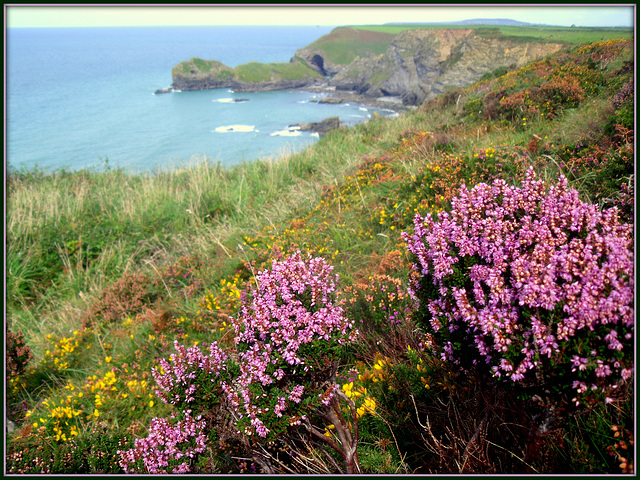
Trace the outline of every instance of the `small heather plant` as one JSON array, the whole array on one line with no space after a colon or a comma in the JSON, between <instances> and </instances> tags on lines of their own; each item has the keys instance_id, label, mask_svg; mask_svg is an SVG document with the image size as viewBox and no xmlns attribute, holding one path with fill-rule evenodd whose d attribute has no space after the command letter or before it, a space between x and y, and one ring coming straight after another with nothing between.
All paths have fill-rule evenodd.
<instances>
[{"instance_id":1,"label":"small heather plant","mask_svg":"<svg viewBox=\"0 0 640 480\"><path fill-rule=\"evenodd\" d=\"M23 374L28 364L33 357L30 347L25 342L23 333L20 331L16 334L7 328L5 340L6 350L6 379L8 383L13 378Z\"/></svg>"},{"instance_id":2,"label":"small heather plant","mask_svg":"<svg viewBox=\"0 0 640 480\"><path fill-rule=\"evenodd\" d=\"M486 364L494 375L524 386L551 388L554 392L568 395L576 405L601 393L609 403L615 391L633 375L634 287L631 225L619 223L617 209L602 211L579 200L577 191L569 188L566 178L560 177L557 185L547 188L530 168L522 187L510 186L500 178L491 185L479 184L470 191L463 185L449 213L440 213L437 221L430 216L415 216L415 234L402 233L414 260L413 290L419 300L422 320L442 358L464 367Z\"/></svg>"},{"instance_id":3,"label":"small heather plant","mask_svg":"<svg viewBox=\"0 0 640 480\"><path fill-rule=\"evenodd\" d=\"M240 364L240 375L234 386L225 385L229 397L243 412L240 423L247 433L266 438L271 430L264 423L268 418L274 430L282 429L290 422L282 417L284 412L296 415L303 396L318 395L318 390L333 386L337 363L337 353L341 346L355 337L352 323L345 317L343 308L333 303L337 277L331 274L332 268L322 257L304 259L298 251L281 262L274 261L271 269L257 274L257 288L251 300L245 301L238 316L233 319Z\"/></svg>"},{"instance_id":4,"label":"small heather plant","mask_svg":"<svg viewBox=\"0 0 640 480\"><path fill-rule=\"evenodd\" d=\"M183 414L184 418L173 425L167 419L153 418L148 437L135 440L134 447L126 452L117 452L121 455L120 466L128 473L147 473L151 474L170 473L178 474L191 472L190 463L196 455L206 450L206 436L204 432L206 422L199 416L194 419L191 415L191 410L186 410Z\"/></svg>"},{"instance_id":5,"label":"small heather plant","mask_svg":"<svg viewBox=\"0 0 640 480\"><path fill-rule=\"evenodd\" d=\"M295 432L307 431L333 448L343 457L348 472L360 471L356 453L358 412L353 401L339 389L335 377L338 366L338 354L343 345L354 340L357 332L334 300L337 276L332 274L332 267L322 258L303 258L299 251L281 261L274 261L271 269L256 274L257 287L251 295L242 295L240 314L231 321L235 332L235 352L224 352L214 341L206 354L197 345L187 348L175 342L176 353L172 354L169 361L162 359L153 371L158 387L156 392L161 400L176 407L185 418L175 427L163 420L155 419L149 437L136 443L133 449L120 453L122 466L128 471L177 473L191 471L189 462L175 463L182 458L202 452L202 432L213 429L222 438L236 438L266 472L273 471L265 445L286 434L295 436ZM313 424L319 418L333 424L340 435L338 441L324 435L324 428ZM351 425L343 416L340 401L346 404L351 413ZM188 424L190 438L175 429ZM176 439L167 444L167 432L173 432Z\"/></svg>"}]
</instances>

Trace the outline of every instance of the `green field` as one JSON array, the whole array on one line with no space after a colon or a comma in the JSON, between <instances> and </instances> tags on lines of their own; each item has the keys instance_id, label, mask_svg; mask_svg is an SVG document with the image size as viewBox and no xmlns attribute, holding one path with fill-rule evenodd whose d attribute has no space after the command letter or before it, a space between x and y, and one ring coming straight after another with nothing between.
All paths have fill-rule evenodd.
<instances>
[{"instance_id":1,"label":"green field","mask_svg":"<svg viewBox=\"0 0 640 480\"><path fill-rule=\"evenodd\" d=\"M633 38L633 29L622 27L582 27L532 26L507 26L459 25L444 25L418 24L414 25L388 25L354 26L353 28L373 31L395 35L405 30L428 29L472 29L486 32L491 31L505 37L520 37L535 38L541 41L558 42L570 44L579 44L604 41L619 38Z\"/></svg>"}]
</instances>

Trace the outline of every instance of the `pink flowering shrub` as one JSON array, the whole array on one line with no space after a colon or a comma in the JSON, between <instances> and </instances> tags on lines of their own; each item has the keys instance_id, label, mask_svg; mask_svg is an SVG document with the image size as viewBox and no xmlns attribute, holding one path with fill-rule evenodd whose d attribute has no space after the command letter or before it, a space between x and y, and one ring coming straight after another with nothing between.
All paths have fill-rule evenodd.
<instances>
[{"instance_id":1,"label":"pink flowering shrub","mask_svg":"<svg viewBox=\"0 0 640 480\"><path fill-rule=\"evenodd\" d=\"M153 418L148 437L135 440L133 448L125 452L118 452L121 458L119 463L126 473L144 473L155 474L170 473L177 474L191 472L191 463L196 455L203 452L206 447L206 436L203 432L206 422L199 416L194 419L190 410L183 412L184 419L176 422L173 426L167 419Z\"/></svg>"},{"instance_id":2,"label":"pink flowering shrub","mask_svg":"<svg viewBox=\"0 0 640 480\"><path fill-rule=\"evenodd\" d=\"M564 177L549 189L530 168L521 187L511 186L498 178L492 185L480 184L470 190L463 185L449 213L439 213L437 222L429 215L415 218L415 233L402 235L413 258L413 290L420 302L421 319L442 358L466 368L486 365L495 376L526 386L551 388L556 392L572 396L577 405L586 393L604 393L608 402L619 386L633 375L634 287L631 225L619 223L616 209L599 212L596 206L583 203Z\"/></svg>"},{"instance_id":3,"label":"pink flowering shrub","mask_svg":"<svg viewBox=\"0 0 640 480\"><path fill-rule=\"evenodd\" d=\"M174 344L175 352L168 360L160 358L158 367L153 368L152 372L157 385L156 394L164 403L176 406L176 411L169 420L161 418L153 418L148 437L136 440L133 448L127 451L119 451L121 467L128 473L190 473L197 456L206 449L208 435L211 429L208 419L219 415L225 408L226 404L220 380L228 377L227 370L228 355L218 347L217 341L210 344L206 354L197 345L187 348L175 340Z\"/></svg>"},{"instance_id":4,"label":"pink flowering shrub","mask_svg":"<svg viewBox=\"0 0 640 480\"><path fill-rule=\"evenodd\" d=\"M166 471L169 456L175 460L202 452L203 431L212 438L226 441L230 439L267 472L271 470L265 446L282 435L300 429L322 439L344 457L348 471L359 471L356 453L357 433L351 436L349 423L342 417L340 401L344 402L352 411L355 424L356 410L352 401L339 390L335 377L338 366L338 354L345 344L354 340L357 332L335 300L337 276L332 274L332 267L322 258L305 258L298 252L281 261L274 261L271 269L256 274L257 288L249 295L242 295L240 313L233 321L236 351L225 352L214 341L205 353L198 345L187 348L175 342L175 352L168 360L162 359L152 373L158 386L156 393L161 400L176 407L186 419L177 425L189 426L190 436L196 436L196 448L181 434L174 432L175 441L167 443L166 434L174 429L163 419L154 419L149 438L137 441L133 449L120 453L122 466L130 471L147 472L190 472L188 461ZM327 420L343 433L344 442L340 444L323 435L324 427L319 428L312 423L319 418ZM199 415L195 425L192 420L192 412Z\"/></svg>"},{"instance_id":5,"label":"pink flowering shrub","mask_svg":"<svg viewBox=\"0 0 640 480\"><path fill-rule=\"evenodd\" d=\"M219 348L217 341L209 345L209 354L204 354L196 344L188 349L176 340L174 346L176 353L171 355L169 361L160 358L158 367L153 368L152 373L157 384L156 394L164 402L183 409L195 409L199 411L209 408L222 394L221 388L217 385L218 379L226 370L227 354Z\"/></svg>"},{"instance_id":6,"label":"pink flowering shrub","mask_svg":"<svg viewBox=\"0 0 640 480\"><path fill-rule=\"evenodd\" d=\"M334 386L337 367L337 355L341 346L355 338L353 323L346 318L342 307L334 303L337 276L331 273L333 268L322 258L305 258L298 252L281 261L274 261L272 269L261 272L256 276L257 286L251 299L244 299L240 315L233 319L240 374L234 383L223 386L231 402L240 412L239 429L249 435L256 434L264 439L272 432L276 434L286 430L287 426L304 420L302 411L310 405L316 403L325 390Z\"/></svg>"}]
</instances>

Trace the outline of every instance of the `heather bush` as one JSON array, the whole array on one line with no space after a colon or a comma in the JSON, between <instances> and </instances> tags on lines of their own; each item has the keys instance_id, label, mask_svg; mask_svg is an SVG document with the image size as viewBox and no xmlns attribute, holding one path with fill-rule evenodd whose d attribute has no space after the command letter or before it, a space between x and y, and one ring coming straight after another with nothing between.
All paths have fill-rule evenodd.
<instances>
[{"instance_id":1,"label":"heather bush","mask_svg":"<svg viewBox=\"0 0 640 480\"><path fill-rule=\"evenodd\" d=\"M443 359L468 369L475 365L486 368L495 377L526 387L532 387L540 402L550 391L565 404L569 398L576 405L593 402L597 396L609 403L621 385L633 376L633 260L630 225L619 223L617 209L598 211L597 207L581 202L564 177L548 189L530 168L521 187L509 186L502 180L495 180L492 185L480 184L470 190L463 186L452 202L452 212L440 213L436 222L430 215L415 217L415 234L402 233L414 260L413 289L420 302L420 322L433 337L433 347Z\"/></svg>"},{"instance_id":2,"label":"heather bush","mask_svg":"<svg viewBox=\"0 0 640 480\"><path fill-rule=\"evenodd\" d=\"M177 421L174 426L166 419L156 417L152 420L148 437L136 440L132 449L121 453L120 465L127 474L135 472L152 474L165 473L172 473L176 474L190 472L190 464L195 455L204 451L206 447L205 442L206 437L203 431L206 423L199 417L193 418L188 410L183 413L184 419Z\"/></svg>"},{"instance_id":3,"label":"heather bush","mask_svg":"<svg viewBox=\"0 0 640 480\"><path fill-rule=\"evenodd\" d=\"M23 414L21 406L21 402L17 401L18 394L20 390L26 387L27 383L24 378L27 368L33 357L31 349L26 343L22 331L14 334L7 326L5 341L5 368L6 414L14 420L20 420Z\"/></svg>"},{"instance_id":4,"label":"heather bush","mask_svg":"<svg viewBox=\"0 0 640 480\"><path fill-rule=\"evenodd\" d=\"M203 283L199 275L198 269L202 267L200 259L194 256L183 256L174 263L168 266L159 272L158 278L154 279L154 286L161 291L166 290L170 293L174 291L178 292L184 299L192 298L203 290Z\"/></svg>"},{"instance_id":5,"label":"heather bush","mask_svg":"<svg viewBox=\"0 0 640 480\"><path fill-rule=\"evenodd\" d=\"M335 282L337 278L331 274L332 267L322 258L309 258L305 261L299 252L280 262L274 262L271 270L262 271L257 277L258 286L251 300L247 299L239 314L233 321L240 364L240 374L236 389L228 389L229 395L243 407L246 416L240 423L248 433L255 433L262 437L267 437L269 432L257 412L265 407L269 409L273 428L278 423L283 411L296 414L304 391L306 396L329 387L326 382L333 379L337 368L338 354L342 345L354 338L353 324L346 319L342 308L334 303ZM271 410L265 402L275 402Z\"/></svg>"},{"instance_id":6,"label":"heather bush","mask_svg":"<svg viewBox=\"0 0 640 480\"><path fill-rule=\"evenodd\" d=\"M6 379L8 383L11 378L21 375L25 370L27 365L33 356L30 347L25 343L23 334L20 330L17 334L7 328L5 341L6 343Z\"/></svg>"},{"instance_id":7,"label":"heather bush","mask_svg":"<svg viewBox=\"0 0 640 480\"><path fill-rule=\"evenodd\" d=\"M347 471L360 471L356 453L358 412L354 402L335 384L340 352L358 333L335 300L336 276L331 273L332 267L322 258L303 257L299 251L281 261L274 261L271 269L256 274L256 287L251 294L243 294L240 311L232 320L235 337L235 351L224 352L214 341L206 354L197 345L187 348L175 342L176 352L168 360L161 360L153 371L158 387L157 393L161 400L177 408L189 423L192 438L181 438L186 447L175 442L168 448L165 440L178 428L156 418L149 438L136 443L132 450L121 453L123 467L130 471L168 472L175 471L185 472L191 469L190 463L170 463L186 456L192 456L203 451L204 438L210 433L211 437L239 445L264 472L274 472L267 446L284 435L302 438L310 434L327 444L343 457ZM324 435L324 427L317 422L330 422L339 433L336 439ZM345 419L342 404L346 406L352 423ZM339 468L331 456L327 454L327 459Z\"/></svg>"},{"instance_id":8,"label":"heather bush","mask_svg":"<svg viewBox=\"0 0 640 480\"><path fill-rule=\"evenodd\" d=\"M633 129L635 123L634 106L634 79L632 76L612 98L612 104L615 110L615 123L617 123L628 129Z\"/></svg>"},{"instance_id":9,"label":"heather bush","mask_svg":"<svg viewBox=\"0 0 640 480\"><path fill-rule=\"evenodd\" d=\"M94 323L102 321L108 323L123 319L127 315L134 314L140 311L144 305L152 303L154 298L154 294L150 289L151 280L147 275L139 273L134 274L125 274L118 280L111 285L107 287L100 293L99 297L90 308L83 316L83 327L92 325Z\"/></svg>"},{"instance_id":10,"label":"heather bush","mask_svg":"<svg viewBox=\"0 0 640 480\"><path fill-rule=\"evenodd\" d=\"M556 165L560 167L571 183L592 203L608 206L617 206L620 219L631 224L634 217L634 171L635 167L634 140L634 131L630 130L619 124L615 124L609 129L608 125L604 125L604 131L597 142L580 141L574 144L563 145L558 147L554 154Z\"/></svg>"}]
</instances>

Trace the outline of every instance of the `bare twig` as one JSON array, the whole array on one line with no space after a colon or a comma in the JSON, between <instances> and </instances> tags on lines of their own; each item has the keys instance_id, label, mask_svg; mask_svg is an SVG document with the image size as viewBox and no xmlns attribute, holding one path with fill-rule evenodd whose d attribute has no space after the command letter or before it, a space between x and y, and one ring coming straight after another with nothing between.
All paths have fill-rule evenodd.
<instances>
[{"instance_id":1,"label":"bare twig","mask_svg":"<svg viewBox=\"0 0 640 480\"><path fill-rule=\"evenodd\" d=\"M520 461L534 472L537 473L541 473L537 470L532 466L526 462L525 462L524 458L521 458L514 453L507 449L499 445L494 443L487 439L486 441L490 444L503 450L510 454L513 457Z\"/></svg>"},{"instance_id":2,"label":"bare twig","mask_svg":"<svg viewBox=\"0 0 640 480\"><path fill-rule=\"evenodd\" d=\"M479 425L469 442L468 442L463 455L463 462L459 473L463 473L464 469L466 465L470 450L471 446L476 440L482 430L486 424L488 419L488 412Z\"/></svg>"}]
</instances>

